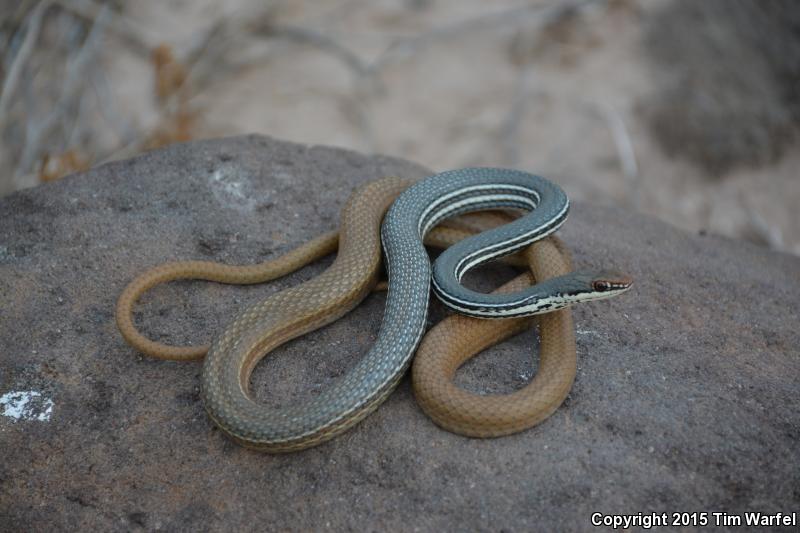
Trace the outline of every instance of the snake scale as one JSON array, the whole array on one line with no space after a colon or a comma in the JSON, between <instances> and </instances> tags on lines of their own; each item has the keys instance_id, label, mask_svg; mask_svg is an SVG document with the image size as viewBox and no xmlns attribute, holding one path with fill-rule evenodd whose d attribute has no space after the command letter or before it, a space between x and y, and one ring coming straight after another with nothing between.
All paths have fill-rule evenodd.
<instances>
[{"instance_id":1,"label":"snake scale","mask_svg":"<svg viewBox=\"0 0 800 533\"><path fill-rule=\"evenodd\" d=\"M549 279L529 289L503 295L474 293L459 285L464 272L482 263L513 252L554 232L566 220L569 204L561 189L544 179L520 171L480 168L439 173L410 186L408 181L390 177L362 187L343 210L338 242L339 252L332 266L317 278L278 293L238 314L211 346L203 366L202 394L208 414L225 433L245 446L271 452L293 451L316 445L344 431L375 409L397 384L407 368L424 332L432 270L422 239L442 220L467 212L503 208L523 209L531 212L510 223L466 239L445 251L439 258L433 271L434 289L446 304L473 315L491 317L526 316L559 309L578 301L607 297L628 289L629 277L612 272L578 272ZM305 403L275 410L256 404L247 394L251 371L264 355L284 342L329 323L356 305L375 286L383 245L389 282L385 315L375 345L343 378ZM139 290L150 282L140 282L138 286L124 292L118 303L117 319L124 336L134 327L126 318ZM331 235L319 238L315 249L321 254L337 244ZM162 281L179 273L183 277L204 277L200 270L164 273ZM178 358L198 357L197 353L177 353ZM381 218L391 203L390 208L381 226Z\"/></svg>"}]
</instances>

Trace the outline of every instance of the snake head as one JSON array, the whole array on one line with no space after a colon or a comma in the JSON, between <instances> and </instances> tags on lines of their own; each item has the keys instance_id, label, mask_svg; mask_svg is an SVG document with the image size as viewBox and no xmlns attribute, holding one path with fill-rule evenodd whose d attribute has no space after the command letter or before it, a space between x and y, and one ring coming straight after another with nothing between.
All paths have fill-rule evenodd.
<instances>
[{"instance_id":1,"label":"snake head","mask_svg":"<svg viewBox=\"0 0 800 533\"><path fill-rule=\"evenodd\" d=\"M544 283L545 286L551 283L556 287L554 291L575 301L593 301L613 297L626 291L632 286L632 278L628 275L614 270L577 270L566 275L551 279ZM554 290L548 286L547 290Z\"/></svg>"},{"instance_id":2,"label":"snake head","mask_svg":"<svg viewBox=\"0 0 800 533\"><path fill-rule=\"evenodd\" d=\"M603 270L598 272L597 272L592 282L593 289L598 292L619 291L623 291L629 289L633 282L631 275L612 270Z\"/></svg>"},{"instance_id":3,"label":"snake head","mask_svg":"<svg viewBox=\"0 0 800 533\"><path fill-rule=\"evenodd\" d=\"M592 299L601 299L614 296L626 291L632 286L633 280L630 275L614 270L599 270L582 273L586 276L586 280L591 288L591 293Z\"/></svg>"}]
</instances>

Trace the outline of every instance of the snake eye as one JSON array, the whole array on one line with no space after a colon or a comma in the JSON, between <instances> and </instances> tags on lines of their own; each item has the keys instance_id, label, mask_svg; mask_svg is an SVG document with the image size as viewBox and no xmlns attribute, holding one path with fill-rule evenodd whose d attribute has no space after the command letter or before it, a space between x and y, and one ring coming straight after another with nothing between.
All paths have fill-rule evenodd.
<instances>
[{"instance_id":1,"label":"snake eye","mask_svg":"<svg viewBox=\"0 0 800 533\"><path fill-rule=\"evenodd\" d=\"M603 292L607 291L611 288L611 284L607 281L603 280L593 281L593 289L598 292Z\"/></svg>"}]
</instances>

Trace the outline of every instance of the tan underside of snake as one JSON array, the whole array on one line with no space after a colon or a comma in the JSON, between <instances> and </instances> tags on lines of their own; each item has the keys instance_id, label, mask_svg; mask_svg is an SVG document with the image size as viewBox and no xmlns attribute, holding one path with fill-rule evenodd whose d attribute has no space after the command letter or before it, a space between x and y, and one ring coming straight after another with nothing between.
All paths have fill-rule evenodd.
<instances>
[{"instance_id":1,"label":"tan underside of snake","mask_svg":"<svg viewBox=\"0 0 800 533\"><path fill-rule=\"evenodd\" d=\"M467 359L482 350L530 327L535 318L483 320L457 316L450 317L428 333L416 357L422 359L414 364L414 389L421 407L442 427L461 434L485 437L503 435L530 427L549 416L567 396L575 374L575 343L570 311L564 310L538 317L542 339L539 371L535 379L524 389L510 395L496 396L477 396L457 388L450 382L456 369ZM306 243L278 258L251 266L235 266L206 261L185 261L168 263L154 267L137 276L125 289L117 302L116 319L119 329L126 341L139 351L156 358L172 360L200 359L207 353L209 346L170 346L150 340L138 331L133 321L133 307L141 295L155 285L178 279L199 279L232 284L256 284L279 278L336 251L339 243L338 232L329 232ZM537 279L544 279L569 271L570 261L563 246L551 238L533 245L521 253L505 258L505 262L518 266L530 265ZM503 212L487 212L461 216L444 223L425 238L426 245L444 248L471 234L508 222L512 218ZM364 224L349 229L348 245L358 246L375 240L383 213L409 182L380 180L370 194L380 191L382 201L359 202L353 197L342 214L343 224L347 219L347 210L353 206L375 209L374 228ZM342 272L340 277L359 281L348 293L365 295L371 290L384 288L378 281L380 251L364 251L362 263L347 262L348 272ZM326 298L321 294L314 294L316 322L320 326L342 315L357 305L361 298ZM296 335L282 326L279 334L283 342L309 331L306 317L287 316L282 323L298 322ZM534 281L528 273L506 284L501 290L513 291ZM248 377L253 366L266 354L257 353L250 360L250 367L241 374ZM324 275L337 275L335 262ZM366 232L363 239L356 235L357 230ZM263 332L261 338L268 338L269 332ZM354 276L354 267L362 272Z\"/></svg>"}]
</instances>

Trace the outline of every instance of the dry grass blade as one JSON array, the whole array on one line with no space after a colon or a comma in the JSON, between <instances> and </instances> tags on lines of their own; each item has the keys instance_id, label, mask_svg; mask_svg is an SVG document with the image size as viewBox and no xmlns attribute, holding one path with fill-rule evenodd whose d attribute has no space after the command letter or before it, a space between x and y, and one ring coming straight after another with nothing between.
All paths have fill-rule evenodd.
<instances>
[{"instance_id":1,"label":"dry grass blade","mask_svg":"<svg viewBox=\"0 0 800 533\"><path fill-rule=\"evenodd\" d=\"M406 37L395 40L370 66L370 72L376 72L395 61L405 58L438 41L466 33L483 31L497 28L501 28L505 31L512 31L520 27L529 25L532 21L541 26L545 25L550 21L562 17L564 13L580 9L598 2L600 0L569 0L556 5L546 6L537 5L515 8L458 22L410 37Z\"/></svg>"},{"instance_id":2,"label":"dry grass blade","mask_svg":"<svg viewBox=\"0 0 800 533\"><path fill-rule=\"evenodd\" d=\"M34 8L29 17L27 23L27 28L24 40L17 54L14 59L3 84L2 93L0 93L0 130L2 130L5 120L6 112L12 97L16 90L22 72L35 47L41 28L44 15L50 4L50 0L43 0Z\"/></svg>"},{"instance_id":3,"label":"dry grass blade","mask_svg":"<svg viewBox=\"0 0 800 533\"><path fill-rule=\"evenodd\" d=\"M131 20L119 14L105 22L111 30L128 44L131 49L142 55L149 55L152 47L148 43L148 39L143 38L144 29L136 26ZM103 12L107 7L106 5L98 5L94 2L90 0L83 0L78 3L68 0L54 0L62 9L66 10L92 24Z\"/></svg>"},{"instance_id":4,"label":"dry grass blade","mask_svg":"<svg viewBox=\"0 0 800 533\"><path fill-rule=\"evenodd\" d=\"M642 203L641 178L632 139L622 116L612 105L599 105L599 109L609 128L623 174L629 182L628 203L636 208L640 208Z\"/></svg>"},{"instance_id":5,"label":"dry grass blade","mask_svg":"<svg viewBox=\"0 0 800 533\"><path fill-rule=\"evenodd\" d=\"M27 125L26 140L22 155L18 163L15 175L19 176L29 172L33 164L41 155L41 146L57 125L63 120L75 103L76 97L80 97L79 92L86 80L85 75L97 48L102 36L104 25L110 16L110 10L106 7L101 12L89 32L80 50L68 63L67 72L60 95L52 111L39 122L29 121Z\"/></svg>"}]
</instances>

